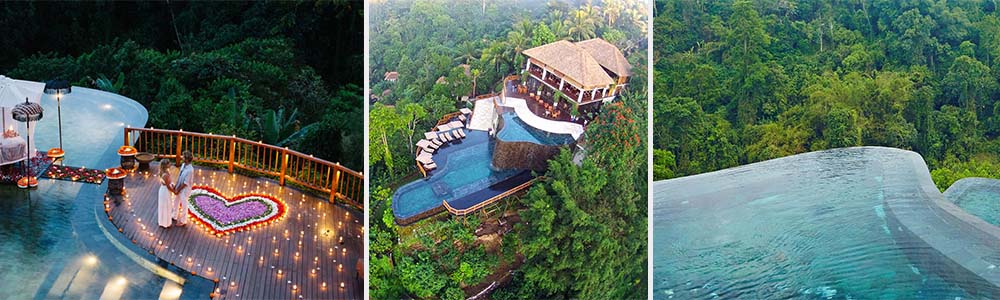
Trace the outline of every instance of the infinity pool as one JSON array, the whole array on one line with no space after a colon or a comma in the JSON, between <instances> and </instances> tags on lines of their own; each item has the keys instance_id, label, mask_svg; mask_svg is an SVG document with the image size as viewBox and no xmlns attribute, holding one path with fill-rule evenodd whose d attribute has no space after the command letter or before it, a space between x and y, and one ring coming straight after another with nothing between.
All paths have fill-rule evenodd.
<instances>
[{"instance_id":1,"label":"infinity pool","mask_svg":"<svg viewBox=\"0 0 1000 300\"><path fill-rule=\"evenodd\" d=\"M980 218L984 221L995 226L1000 226L1000 180L983 178L966 178L956 182L944 193L948 200L953 202L967 212Z\"/></svg>"},{"instance_id":2,"label":"infinity pool","mask_svg":"<svg viewBox=\"0 0 1000 300\"><path fill-rule=\"evenodd\" d=\"M492 157L493 143L486 132L474 130L469 130L465 139L460 143L441 148L433 157L439 169L433 171L431 176L402 186L395 192L392 203L394 214L401 219L409 218L436 208L442 204L442 200L451 201L487 188L492 185L517 174L519 170L498 170L492 166Z\"/></svg>"},{"instance_id":3,"label":"infinity pool","mask_svg":"<svg viewBox=\"0 0 1000 300\"><path fill-rule=\"evenodd\" d=\"M928 212L931 201L944 201L934 187L918 154L887 148L850 148L804 154L703 174L654 183L654 299L979 299L980 291L991 289L977 279L959 274L938 272L954 269L954 264L927 245L938 244L934 237L907 237L907 233L922 232L920 228L907 228L910 216L920 214L921 224L947 231L953 248L962 247L965 232L953 222L945 225L944 218ZM983 270L996 265L984 261Z\"/></svg>"},{"instance_id":4,"label":"infinity pool","mask_svg":"<svg viewBox=\"0 0 1000 300\"><path fill-rule=\"evenodd\" d=\"M10 186L0 186L0 292L1 298L12 299L70 298L75 299L96 299L103 294L111 298L157 298L164 280L130 262L110 246L105 246L106 241L93 223L95 219L95 205L101 201L104 186L46 179L40 179L38 188L29 192ZM122 144L124 125L145 126L147 112L141 105L125 97L90 89L73 87L73 92L62 99L63 143L67 153L65 165L107 168L117 164L117 159L114 150ZM35 143L31 146L43 151L58 145L57 110L53 95L44 95L41 102L45 110L44 117L37 125ZM23 132L24 123L17 126Z\"/></svg>"},{"instance_id":5,"label":"infinity pool","mask_svg":"<svg viewBox=\"0 0 1000 300\"><path fill-rule=\"evenodd\" d=\"M563 134L550 133L534 128L527 124L512 112L507 112L502 114L504 121L504 127L499 131L497 135L500 140L511 142L529 142L544 145L561 145L568 144L574 141L571 135Z\"/></svg>"}]
</instances>

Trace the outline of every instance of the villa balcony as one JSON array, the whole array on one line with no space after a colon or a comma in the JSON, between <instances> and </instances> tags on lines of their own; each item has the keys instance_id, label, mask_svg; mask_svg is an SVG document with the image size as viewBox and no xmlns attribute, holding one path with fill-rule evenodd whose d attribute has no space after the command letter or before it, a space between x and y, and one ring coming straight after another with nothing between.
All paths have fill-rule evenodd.
<instances>
[{"instance_id":1,"label":"villa balcony","mask_svg":"<svg viewBox=\"0 0 1000 300\"><path fill-rule=\"evenodd\" d=\"M558 121L573 122L581 125L585 125L594 118L599 113L601 106L601 102L597 102L578 106L575 118L571 112L573 106L569 100L565 98L560 99L556 102L554 89L550 88L543 88L541 94L537 94L529 91L536 91L541 82L534 80L529 80L528 85L522 85L520 81L513 80L505 82L506 95L513 97L524 99L529 109L533 114L546 119Z\"/></svg>"}]
</instances>

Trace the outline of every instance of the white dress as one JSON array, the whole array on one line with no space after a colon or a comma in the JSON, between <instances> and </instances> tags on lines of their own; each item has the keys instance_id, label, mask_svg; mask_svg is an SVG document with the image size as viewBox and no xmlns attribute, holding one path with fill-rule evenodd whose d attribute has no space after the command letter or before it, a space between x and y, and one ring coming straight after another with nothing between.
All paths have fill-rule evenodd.
<instances>
[{"instance_id":1,"label":"white dress","mask_svg":"<svg viewBox=\"0 0 1000 300\"><path fill-rule=\"evenodd\" d=\"M160 179L161 186L158 192L158 201L157 222L160 227L170 227L173 215L174 201L174 195L169 190L166 184L166 180L161 177Z\"/></svg>"}]
</instances>

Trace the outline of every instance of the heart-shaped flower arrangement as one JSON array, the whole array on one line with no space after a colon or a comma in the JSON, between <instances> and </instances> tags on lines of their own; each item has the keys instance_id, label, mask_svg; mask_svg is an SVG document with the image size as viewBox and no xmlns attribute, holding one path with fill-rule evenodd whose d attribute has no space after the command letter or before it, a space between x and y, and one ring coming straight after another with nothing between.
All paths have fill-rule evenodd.
<instances>
[{"instance_id":1,"label":"heart-shaped flower arrangement","mask_svg":"<svg viewBox=\"0 0 1000 300\"><path fill-rule=\"evenodd\" d=\"M265 225L278 220L286 214L286 205L278 199L267 195L257 194L244 194L231 198L227 198L214 189L206 186L193 186L191 196L188 198L191 216L212 234L220 237L236 231L242 231Z\"/></svg>"}]
</instances>

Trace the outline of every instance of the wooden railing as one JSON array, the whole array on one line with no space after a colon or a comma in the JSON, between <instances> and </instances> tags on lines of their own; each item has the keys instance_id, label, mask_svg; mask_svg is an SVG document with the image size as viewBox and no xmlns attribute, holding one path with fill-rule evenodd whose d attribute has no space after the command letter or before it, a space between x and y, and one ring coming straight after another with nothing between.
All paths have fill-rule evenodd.
<instances>
[{"instance_id":1,"label":"wooden railing","mask_svg":"<svg viewBox=\"0 0 1000 300\"><path fill-rule=\"evenodd\" d=\"M180 163L182 150L190 150L194 157L194 161L227 166L230 173L237 169L260 173L277 178L281 185L291 182L328 195L331 202L338 199L364 210L365 183L363 174L349 169L337 163L333 163L283 147L274 146L233 136L228 136L171 130L125 127L124 144L133 146L140 152L147 152L159 158L171 158Z\"/></svg>"},{"instance_id":2,"label":"wooden railing","mask_svg":"<svg viewBox=\"0 0 1000 300\"><path fill-rule=\"evenodd\" d=\"M515 193L529 187L534 183L537 178L530 180L515 187L509 190L497 195L477 204L465 209L457 209L450 206L446 200L442 200L442 204L451 214L459 216L463 216L476 211L497 201Z\"/></svg>"}]
</instances>

